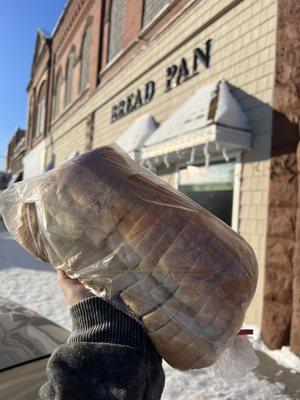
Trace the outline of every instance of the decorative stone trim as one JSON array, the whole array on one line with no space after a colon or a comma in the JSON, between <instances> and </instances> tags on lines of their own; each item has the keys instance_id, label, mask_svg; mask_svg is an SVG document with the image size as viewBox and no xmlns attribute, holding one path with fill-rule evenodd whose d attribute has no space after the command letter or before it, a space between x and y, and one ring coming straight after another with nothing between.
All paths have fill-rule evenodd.
<instances>
[{"instance_id":1,"label":"decorative stone trim","mask_svg":"<svg viewBox=\"0 0 300 400\"><path fill-rule=\"evenodd\" d=\"M300 102L298 94L300 89L300 79L297 68L300 62L300 55L298 50L300 41L300 28L298 23L300 16L300 6L298 0L278 0L278 23L276 55L276 72L273 99L273 123L269 196L269 212L267 232L266 267L262 329L262 338L271 349L277 349L284 345L291 344L293 349L300 355L300 275L299 258L295 255L298 245L297 232L295 232L297 210L300 198L297 202L297 173L296 148L299 138L299 128Z\"/></svg>"},{"instance_id":2,"label":"decorative stone trim","mask_svg":"<svg viewBox=\"0 0 300 400\"><path fill-rule=\"evenodd\" d=\"M88 0L77 0L76 2L76 6L73 11L72 15L70 16L69 21L64 30L58 43L56 51L58 52L65 41L73 26L77 18L79 18L81 10L84 7Z\"/></svg>"},{"instance_id":3,"label":"decorative stone trim","mask_svg":"<svg viewBox=\"0 0 300 400\"><path fill-rule=\"evenodd\" d=\"M299 142L296 155L298 175L297 179L298 181L298 192L296 198L298 201L298 205L296 210L295 233L295 244L293 260L293 296L292 303L293 309L291 325L291 329L290 340L291 348L296 354L300 356L300 144Z\"/></svg>"},{"instance_id":4,"label":"decorative stone trim","mask_svg":"<svg viewBox=\"0 0 300 400\"><path fill-rule=\"evenodd\" d=\"M91 114L90 113L86 119L86 142L85 151L87 151L91 150L93 146L94 128L95 113L93 111Z\"/></svg>"}]
</instances>

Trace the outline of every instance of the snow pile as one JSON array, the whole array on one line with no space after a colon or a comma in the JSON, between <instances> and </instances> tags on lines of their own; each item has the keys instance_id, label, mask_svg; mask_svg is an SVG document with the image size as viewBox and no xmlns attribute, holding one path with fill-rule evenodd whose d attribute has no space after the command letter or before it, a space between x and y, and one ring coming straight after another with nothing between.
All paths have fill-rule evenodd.
<instances>
[{"instance_id":1,"label":"snow pile","mask_svg":"<svg viewBox=\"0 0 300 400\"><path fill-rule=\"evenodd\" d=\"M259 380L253 373L249 373L246 377L241 380L234 381L229 383L224 382L221 378L217 378L213 373L211 368L185 373L180 372L173 369L165 364L164 366L166 377L166 385L163 394L162 400L215 400L219 399L234 400L286 400L291 398L282 394L281 389L265 380Z\"/></svg>"},{"instance_id":2,"label":"snow pile","mask_svg":"<svg viewBox=\"0 0 300 400\"><path fill-rule=\"evenodd\" d=\"M58 290L56 282L56 272L41 271L21 268L19 266L6 269L0 269L0 296L16 302L35 311L36 312L45 317L70 330L71 326L68 308L60 291Z\"/></svg>"},{"instance_id":3,"label":"snow pile","mask_svg":"<svg viewBox=\"0 0 300 400\"><path fill-rule=\"evenodd\" d=\"M56 273L48 265L37 262L16 243L9 239L8 235L0 232L0 296L10 299L32 309L42 315L69 329L71 326L68 308L56 284ZM245 399L250 400L289 400L290 397L283 395L281 386L257 378L254 373L249 373L244 379L227 383L215 376L211 368L183 373L172 368L165 364L166 382L162 400L214 400L218 399L237 400Z\"/></svg>"},{"instance_id":4,"label":"snow pile","mask_svg":"<svg viewBox=\"0 0 300 400\"><path fill-rule=\"evenodd\" d=\"M253 345L254 349L266 354L280 365L290 370L295 373L300 373L300 358L290 350L290 347L284 346L279 350L270 350L260 337L260 331L257 326L248 324L244 327L248 329L253 329Z\"/></svg>"},{"instance_id":5,"label":"snow pile","mask_svg":"<svg viewBox=\"0 0 300 400\"><path fill-rule=\"evenodd\" d=\"M262 340L263 339L259 338L254 342L254 348L266 354L271 358L272 358L279 364L295 373L297 372L300 373L300 359L297 355L292 352L288 346L284 346L279 350L270 350Z\"/></svg>"}]
</instances>

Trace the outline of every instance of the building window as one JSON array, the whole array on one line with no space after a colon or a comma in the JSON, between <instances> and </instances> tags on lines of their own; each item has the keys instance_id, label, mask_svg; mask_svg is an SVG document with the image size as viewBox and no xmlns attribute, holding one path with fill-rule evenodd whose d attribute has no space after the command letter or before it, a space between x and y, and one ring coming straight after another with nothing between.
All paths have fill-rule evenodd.
<instances>
[{"instance_id":1,"label":"building window","mask_svg":"<svg viewBox=\"0 0 300 400\"><path fill-rule=\"evenodd\" d=\"M92 29L91 24L86 31L83 39L81 51L81 66L80 87L80 92L82 92L87 88L89 81L89 74L91 46L92 33Z\"/></svg>"},{"instance_id":2,"label":"building window","mask_svg":"<svg viewBox=\"0 0 300 400\"><path fill-rule=\"evenodd\" d=\"M40 89L37 102L35 117L35 126L34 133L33 137L35 137L43 133L44 133L45 127L45 119L46 99L46 84L44 81Z\"/></svg>"},{"instance_id":3,"label":"building window","mask_svg":"<svg viewBox=\"0 0 300 400\"><path fill-rule=\"evenodd\" d=\"M170 0L144 0L143 13L143 27L147 26L150 22L152 22L155 18L161 11L164 8L169 4Z\"/></svg>"},{"instance_id":4,"label":"building window","mask_svg":"<svg viewBox=\"0 0 300 400\"><path fill-rule=\"evenodd\" d=\"M75 61L75 56L73 52L69 57L68 59L66 71L66 77L65 96L65 107L69 106L71 104L72 100L72 95L73 77L73 73Z\"/></svg>"},{"instance_id":5,"label":"building window","mask_svg":"<svg viewBox=\"0 0 300 400\"><path fill-rule=\"evenodd\" d=\"M53 95L53 102L52 109L53 115L52 113L53 120L59 116L61 110L60 103L61 95L62 79L62 75L60 71L59 71L56 78Z\"/></svg>"},{"instance_id":6,"label":"building window","mask_svg":"<svg viewBox=\"0 0 300 400\"><path fill-rule=\"evenodd\" d=\"M220 162L212 164L207 167L203 165L193 165L178 169L178 189L208 211L215 215L228 225L231 226L232 222L233 202L234 179L235 161L231 161L229 162Z\"/></svg>"},{"instance_id":7,"label":"building window","mask_svg":"<svg viewBox=\"0 0 300 400\"><path fill-rule=\"evenodd\" d=\"M125 24L125 10L126 2L123 0L111 0L110 18L109 39L108 57L108 61L110 61L118 55L122 51L123 47L123 40Z\"/></svg>"},{"instance_id":8,"label":"building window","mask_svg":"<svg viewBox=\"0 0 300 400\"><path fill-rule=\"evenodd\" d=\"M29 114L28 129L28 133L30 136L34 136L35 132L35 110L36 98L35 89L33 89L33 92L30 98L29 105Z\"/></svg>"}]
</instances>

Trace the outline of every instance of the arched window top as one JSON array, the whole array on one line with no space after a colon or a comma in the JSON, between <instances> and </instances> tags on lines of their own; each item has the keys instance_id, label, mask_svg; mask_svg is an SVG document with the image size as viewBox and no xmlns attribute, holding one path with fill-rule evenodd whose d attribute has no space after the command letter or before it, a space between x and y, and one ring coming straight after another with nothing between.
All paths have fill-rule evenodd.
<instances>
[{"instance_id":1,"label":"arched window top","mask_svg":"<svg viewBox=\"0 0 300 400\"><path fill-rule=\"evenodd\" d=\"M59 83L61 83L62 79L62 73L61 68L60 68L57 73L56 76L55 83L55 85L54 90L56 94L57 92L57 88L58 90Z\"/></svg>"},{"instance_id":2,"label":"arched window top","mask_svg":"<svg viewBox=\"0 0 300 400\"><path fill-rule=\"evenodd\" d=\"M72 95L73 77L73 73L75 61L75 53L73 52L69 55L66 68L66 76L65 103L65 107L69 106L71 104L72 100Z\"/></svg>"},{"instance_id":3,"label":"arched window top","mask_svg":"<svg viewBox=\"0 0 300 400\"><path fill-rule=\"evenodd\" d=\"M82 43L81 52L81 65L80 86L80 92L83 92L87 87L89 82L89 78L90 56L91 52L92 32L92 27L93 26L89 25L84 35Z\"/></svg>"},{"instance_id":4,"label":"arched window top","mask_svg":"<svg viewBox=\"0 0 300 400\"><path fill-rule=\"evenodd\" d=\"M123 0L111 0L110 13L109 41L108 56L108 61L110 61L118 55L122 51L123 47L123 42L125 23L125 12L126 2Z\"/></svg>"},{"instance_id":5,"label":"arched window top","mask_svg":"<svg viewBox=\"0 0 300 400\"><path fill-rule=\"evenodd\" d=\"M30 97L30 103L31 105L35 103L36 99L36 89L34 88L32 93Z\"/></svg>"},{"instance_id":6,"label":"arched window top","mask_svg":"<svg viewBox=\"0 0 300 400\"><path fill-rule=\"evenodd\" d=\"M57 118L61 111L61 97L62 77L62 73L60 69L57 74L56 79L54 85L53 95L52 108L52 117L53 121L56 117Z\"/></svg>"},{"instance_id":7,"label":"arched window top","mask_svg":"<svg viewBox=\"0 0 300 400\"><path fill-rule=\"evenodd\" d=\"M28 128L28 132L30 135L34 135L35 131L34 127L35 125L35 116L36 98L36 89L34 88L31 95L30 94L29 103L29 117Z\"/></svg>"},{"instance_id":8,"label":"arched window top","mask_svg":"<svg viewBox=\"0 0 300 400\"><path fill-rule=\"evenodd\" d=\"M143 11L143 27L147 26L151 21L155 19L155 18L161 11L164 8L170 3L170 0L144 0Z\"/></svg>"},{"instance_id":9,"label":"arched window top","mask_svg":"<svg viewBox=\"0 0 300 400\"><path fill-rule=\"evenodd\" d=\"M38 103L42 101L46 96L46 83L44 80L40 87L38 97Z\"/></svg>"},{"instance_id":10,"label":"arched window top","mask_svg":"<svg viewBox=\"0 0 300 400\"><path fill-rule=\"evenodd\" d=\"M39 90L36 107L35 116L35 128L33 132L33 137L37 136L40 134L44 133L45 125L45 119L46 99L46 81L44 81L41 85Z\"/></svg>"}]
</instances>

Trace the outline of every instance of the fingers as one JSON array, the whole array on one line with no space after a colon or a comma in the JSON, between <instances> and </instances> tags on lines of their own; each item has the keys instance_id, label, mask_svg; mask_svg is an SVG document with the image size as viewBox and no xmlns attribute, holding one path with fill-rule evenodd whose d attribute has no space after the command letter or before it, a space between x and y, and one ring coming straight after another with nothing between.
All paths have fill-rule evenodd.
<instances>
[{"instance_id":1,"label":"fingers","mask_svg":"<svg viewBox=\"0 0 300 400\"><path fill-rule=\"evenodd\" d=\"M79 279L73 279L68 276L64 271L60 270L58 271L57 272L57 278L58 284L61 288L64 287L68 288L77 285L81 285L81 283L77 280Z\"/></svg>"},{"instance_id":2,"label":"fingers","mask_svg":"<svg viewBox=\"0 0 300 400\"><path fill-rule=\"evenodd\" d=\"M81 300L94 296L91 292L90 292L82 285L78 279L73 279L69 277L62 271L57 271L57 279L58 285L62 292L67 302L70 306Z\"/></svg>"},{"instance_id":3,"label":"fingers","mask_svg":"<svg viewBox=\"0 0 300 400\"><path fill-rule=\"evenodd\" d=\"M58 283L63 282L68 279L70 279L65 273L64 271L60 270L58 270L57 273L57 279Z\"/></svg>"}]
</instances>

